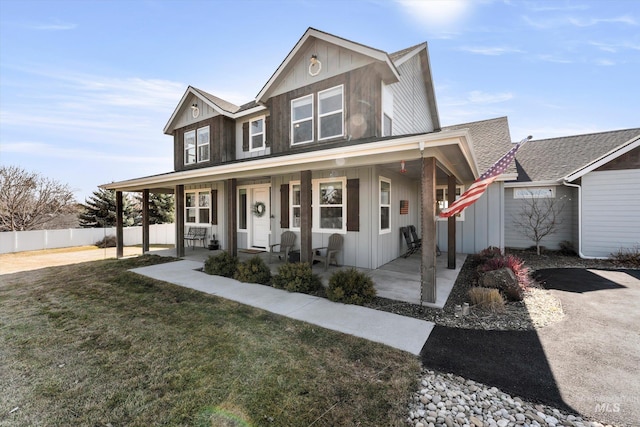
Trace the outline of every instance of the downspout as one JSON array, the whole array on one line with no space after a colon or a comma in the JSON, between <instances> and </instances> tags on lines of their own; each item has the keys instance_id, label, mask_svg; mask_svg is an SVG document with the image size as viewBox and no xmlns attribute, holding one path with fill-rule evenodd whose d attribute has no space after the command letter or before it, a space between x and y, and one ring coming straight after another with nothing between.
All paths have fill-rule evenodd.
<instances>
[{"instance_id":1,"label":"downspout","mask_svg":"<svg viewBox=\"0 0 640 427\"><path fill-rule=\"evenodd\" d=\"M569 187L573 187L578 189L578 255L583 259L606 259L606 257L599 257L587 256L583 254L582 249L582 189L581 185L575 184L570 183L563 178L562 184Z\"/></svg>"}]
</instances>

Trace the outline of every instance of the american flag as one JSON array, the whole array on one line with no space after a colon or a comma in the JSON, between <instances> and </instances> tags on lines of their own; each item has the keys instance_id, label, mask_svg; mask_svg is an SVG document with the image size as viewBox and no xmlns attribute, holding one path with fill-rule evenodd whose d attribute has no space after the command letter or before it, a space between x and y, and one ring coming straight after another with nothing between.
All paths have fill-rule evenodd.
<instances>
[{"instance_id":1,"label":"american flag","mask_svg":"<svg viewBox=\"0 0 640 427\"><path fill-rule=\"evenodd\" d=\"M485 172L453 203L448 207L440 212L439 217L446 218L455 215L474 203L480 198L490 184L507 169L514 159L517 151L523 144L532 138L532 136L528 136L518 143Z\"/></svg>"}]
</instances>

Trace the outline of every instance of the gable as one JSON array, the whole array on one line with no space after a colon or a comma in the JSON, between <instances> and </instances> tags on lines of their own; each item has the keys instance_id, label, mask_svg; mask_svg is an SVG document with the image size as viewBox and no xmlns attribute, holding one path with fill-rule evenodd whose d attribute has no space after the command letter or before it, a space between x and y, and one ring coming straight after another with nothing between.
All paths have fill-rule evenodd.
<instances>
[{"instance_id":1,"label":"gable","mask_svg":"<svg viewBox=\"0 0 640 427\"><path fill-rule=\"evenodd\" d=\"M173 129L177 129L218 116L220 113L207 103L203 99L191 94L185 100L181 105L173 121ZM197 117L194 117L192 105L197 105L198 113Z\"/></svg>"},{"instance_id":2,"label":"gable","mask_svg":"<svg viewBox=\"0 0 640 427\"><path fill-rule=\"evenodd\" d=\"M595 169L597 171L625 170L632 169L640 169L640 147L637 147L626 153Z\"/></svg>"},{"instance_id":3,"label":"gable","mask_svg":"<svg viewBox=\"0 0 640 427\"><path fill-rule=\"evenodd\" d=\"M375 59L334 44L311 37L299 51L273 87L270 96L276 96L319 81L342 74L373 63ZM317 68L310 67L310 60L312 55L316 55L321 65ZM313 75L317 71L318 75Z\"/></svg>"},{"instance_id":4,"label":"gable","mask_svg":"<svg viewBox=\"0 0 640 427\"><path fill-rule=\"evenodd\" d=\"M371 48L315 29L309 28L287 56L256 97L257 102L264 104L267 100L275 95L282 94L301 87L374 63L379 66L378 71L385 82L390 83L397 81L399 77L397 70L386 52ZM319 63L310 67L313 54Z\"/></svg>"}]
</instances>

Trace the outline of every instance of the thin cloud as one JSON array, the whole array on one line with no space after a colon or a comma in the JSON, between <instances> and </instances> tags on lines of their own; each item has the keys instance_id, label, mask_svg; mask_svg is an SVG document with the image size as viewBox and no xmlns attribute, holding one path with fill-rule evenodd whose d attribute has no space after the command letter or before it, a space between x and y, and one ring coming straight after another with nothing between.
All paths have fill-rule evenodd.
<instances>
[{"instance_id":1,"label":"thin cloud","mask_svg":"<svg viewBox=\"0 0 640 427\"><path fill-rule=\"evenodd\" d=\"M515 97L511 92L495 93L488 93L475 90L477 91L471 91L468 96L468 100L472 103L477 104L490 104L499 103L511 100Z\"/></svg>"},{"instance_id":2,"label":"thin cloud","mask_svg":"<svg viewBox=\"0 0 640 427\"><path fill-rule=\"evenodd\" d=\"M594 62L598 65L603 66L613 66L617 64L613 61L606 59L598 59Z\"/></svg>"},{"instance_id":3,"label":"thin cloud","mask_svg":"<svg viewBox=\"0 0 640 427\"><path fill-rule=\"evenodd\" d=\"M620 23L630 25L638 25L637 21L633 17L626 15L618 17L612 18L588 18L584 19L578 18L569 18L568 21L571 24L578 27L587 27L596 25L604 23L606 24L613 23Z\"/></svg>"},{"instance_id":4,"label":"thin cloud","mask_svg":"<svg viewBox=\"0 0 640 427\"><path fill-rule=\"evenodd\" d=\"M494 56L498 56L506 54L515 53L523 53L523 51L519 49L506 47L499 47L483 46L485 47L477 46L464 46L459 48L459 50L481 55Z\"/></svg>"},{"instance_id":5,"label":"thin cloud","mask_svg":"<svg viewBox=\"0 0 640 427\"><path fill-rule=\"evenodd\" d=\"M536 29L543 30L554 28L570 26L582 28L589 27L601 24L615 24L638 25L637 20L631 16L626 15L610 18L585 18L570 16L559 16L548 18L536 19L524 14L522 18L526 24Z\"/></svg>"},{"instance_id":6,"label":"thin cloud","mask_svg":"<svg viewBox=\"0 0 640 427\"><path fill-rule=\"evenodd\" d=\"M594 42L590 42L591 45L603 51L611 53L616 53L622 50L640 50L640 44L633 44L628 42L618 43L610 43Z\"/></svg>"}]
</instances>

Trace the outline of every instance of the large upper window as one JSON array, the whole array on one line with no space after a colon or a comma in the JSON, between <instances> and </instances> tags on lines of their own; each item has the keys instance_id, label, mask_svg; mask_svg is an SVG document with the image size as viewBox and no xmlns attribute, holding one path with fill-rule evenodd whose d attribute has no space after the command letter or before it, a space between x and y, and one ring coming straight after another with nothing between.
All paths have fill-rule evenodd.
<instances>
[{"instance_id":1,"label":"large upper window","mask_svg":"<svg viewBox=\"0 0 640 427\"><path fill-rule=\"evenodd\" d=\"M379 198L380 214L380 233L390 233L390 222L391 200L391 181L385 178L381 177L379 182L380 188Z\"/></svg>"},{"instance_id":2,"label":"large upper window","mask_svg":"<svg viewBox=\"0 0 640 427\"><path fill-rule=\"evenodd\" d=\"M210 223L210 212L211 208L210 199L210 191L205 191L185 192L185 213L186 223L201 223L206 224Z\"/></svg>"},{"instance_id":3,"label":"large upper window","mask_svg":"<svg viewBox=\"0 0 640 427\"><path fill-rule=\"evenodd\" d=\"M344 119L343 86L341 85L318 93L318 116L319 140L342 136L344 132Z\"/></svg>"},{"instance_id":4,"label":"large upper window","mask_svg":"<svg viewBox=\"0 0 640 427\"><path fill-rule=\"evenodd\" d=\"M210 148L209 125L195 130L188 131L184 133L184 164L186 165L210 160Z\"/></svg>"},{"instance_id":5,"label":"large upper window","mask_svg":"<svg viewBox=\"0 0 640 427\"><path fill-rule=\"evenodd\" d=\"M291 123L292 127L291 131L292 139L292 144L296 144L310 142L314 140L313 127L313 95L309 95L304 97L293 100L291 104Z\"/></svg>"},{"instance_id":6,"label":"large upper window","mask_svg":"<svg viewBox=\"0 0 640 427\"><path fill-rule=\"evenodd\" d=\"M448 186L437 186L436 189L436 199L437 203L436 206L436 215L439 215L440 212L445 209L449 206L448 199ZM463 192L464 188L460 184L456 188L456 194L455 199L457 200ZM463 211L455 215L457 220L464 221L464 209ZM445 220L448 218L441 218L438 216L438 220Z\"/></svg>"},{"instance_id":7,"label":"large upper window","mask_svg":"<svg viewBox=\"0 0 640 427\"><path fill-rule=\"evenodd\" d=\"M250 150L259 150L264 149L265 143L265 118L259 118L250 122Z\"/></svg>"}]
</instances>

